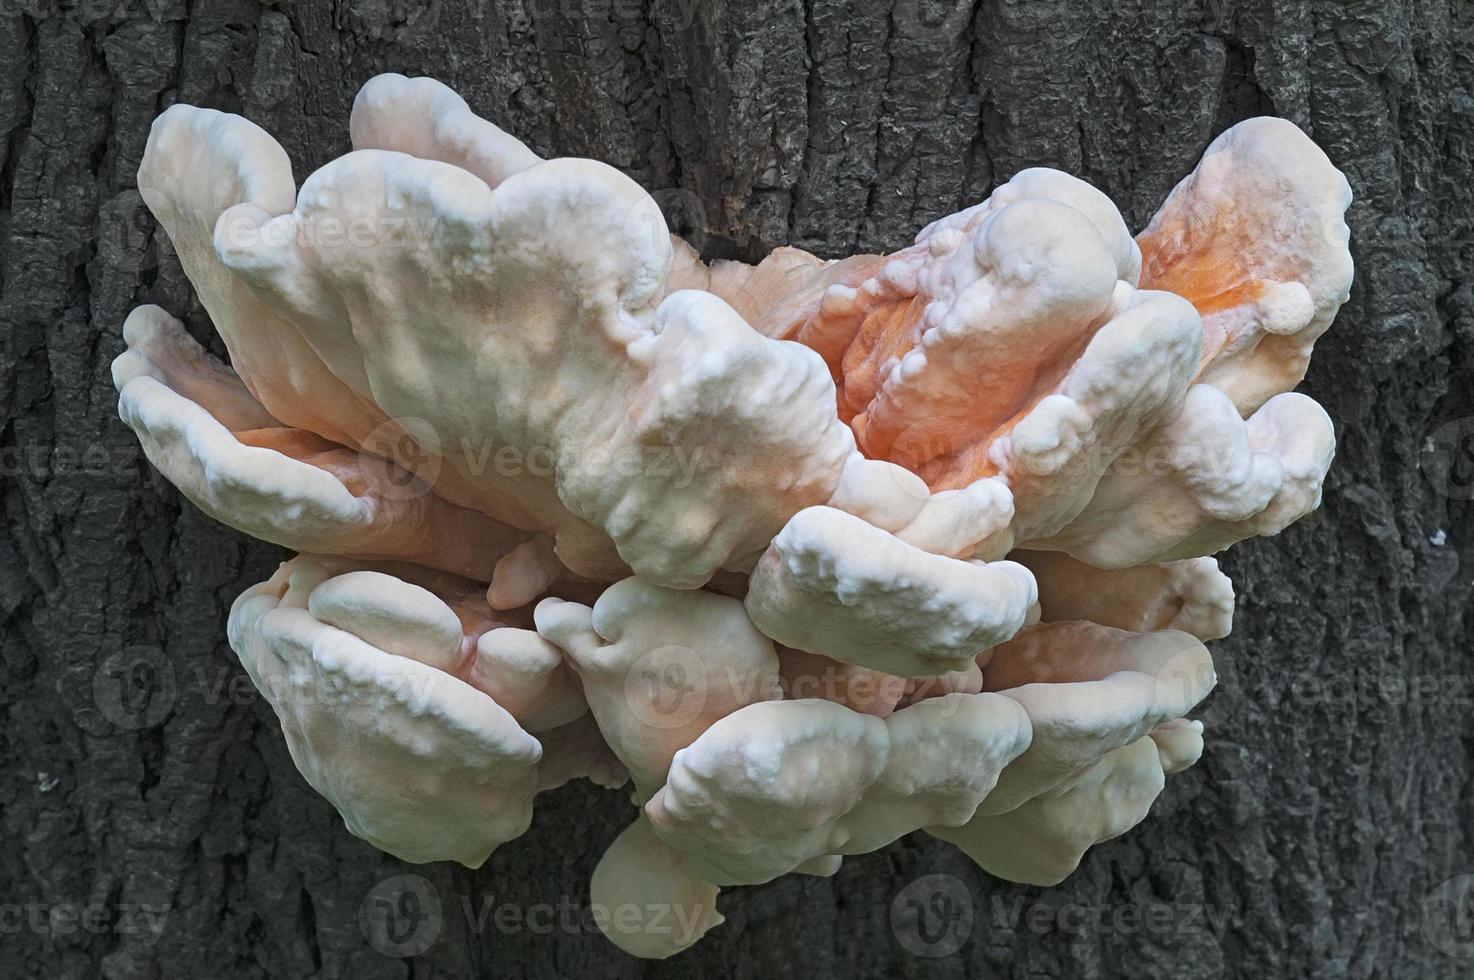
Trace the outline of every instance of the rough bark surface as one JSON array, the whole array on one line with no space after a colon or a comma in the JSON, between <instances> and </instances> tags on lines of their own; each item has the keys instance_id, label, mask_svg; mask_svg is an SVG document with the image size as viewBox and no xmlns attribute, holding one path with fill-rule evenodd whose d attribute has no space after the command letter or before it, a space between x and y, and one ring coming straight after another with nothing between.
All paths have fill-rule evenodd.
<instances>
[{"instance_id":1,"label":"rough bark surface","mask_svg":"<svg viewBox=\"0 0 1474 980\"><path fill-rule=\"evenodd\" d=\"M4 463L0 566L0 974L28 977L862 977L1466 977L1470 971L1424 899L1449 877L1472 871L1474 479L1474 7L1463 0L1152 0L1094 5L1058 0L342 0L296 4L247 0L3 0L0 7L0 457ZM1319 514L1277 538L1241 544L1225 560L1240 595L1235 635L1213 646L1223 681L1204 712L1209 746L1201 764L1175 779L1143 827L1094 851L1066 884L1046 891L992 881L947 845L917 835L821 879L795 876L722 896L727 923L687 954L661 964L629 960L574 918L596 858L631 814L624 796L577 784L542 799L532 830L478 870L405 866L357 841L296 773L269 707L251 691L223 636L230 600L270 572L281 553L204 519L150 470L116 413L108 372L129 309L157 301L209 339L211 328L134 187L150 120L175 100L241 112L278 136L302 177L346 148L350 99L366 77L388 70L436 76L540 152L601 158L651 188L707 256L755 257L788 241L827 255L901 246L927 221L975 201L1025 165L1060 166L1104 188L1137 228L1221 129L1248 115L1277 113L1303 126L1350 178L1357 283L1303 385L1336 419L1341 448ZM421 901L423 953L397 958L360 928L360 910L402 901L404 873Z\"/></svg>"}]
</instances>

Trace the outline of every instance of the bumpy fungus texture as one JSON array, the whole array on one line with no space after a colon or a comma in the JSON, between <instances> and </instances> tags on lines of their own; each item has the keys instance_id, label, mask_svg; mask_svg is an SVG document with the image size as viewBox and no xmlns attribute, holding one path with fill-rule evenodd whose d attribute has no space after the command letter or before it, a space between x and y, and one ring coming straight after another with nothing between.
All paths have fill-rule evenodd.
<instances>
[{"instance_id":1,"label":"bumpy fungus texture","mask_svg":"<svg viewBox=\"0 0 1474 980\"><path fill-rule=\"evenodd\" d=\"M114 370L121 412L155 466L209 516L301 554L234 604L229 642L277 713L294 761L355 834L406 861L456 860L473 868L530 824L536 793L577 777L628 788L637 811L593 875L595 914L613 941L636 956L670 956L719 923L718 887L759 883L791 871L820 875L917 829L955 843L993 875L1045 885L1069 875L1087 848L1140 822L1168 774L1192 765L1203 749L1202 725L1186 718L1215 683L1205 642L1229 633L1234 592L1210 555L1245 537L1273 534L1316 507L1335 442L1326 413L1292 389L1350 287L1346 181L1303 133L1283 119L1250 119L1223 133L1136 238L1103 193L1057 170L1025 169L976 206L930 224L901 252L828 261L784 247L758 265L703 262L669 232L651 197L619 172L592 160L542 159L433 80L381 75L362 88L350 119L353 150L295 185L286 153L250 121L206 109L175 105L153 124L138 183L229 352L227 368L157 306L133 311Z\"/></svg>"}]
</instances>

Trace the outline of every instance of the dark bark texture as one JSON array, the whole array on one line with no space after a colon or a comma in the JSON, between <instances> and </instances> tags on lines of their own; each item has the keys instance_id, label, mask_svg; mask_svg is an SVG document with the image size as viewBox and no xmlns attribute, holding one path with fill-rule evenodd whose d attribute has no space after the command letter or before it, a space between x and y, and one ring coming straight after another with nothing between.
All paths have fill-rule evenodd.
<instances>
[{"instance_id":1,"label":"dark bark texture","mask_svg":"<svg viewBox=\"0 0 1474 980\"><path fill-rule=\"evenodd\" d=\"M806 977L1457 978L1474 971L1470 934L1442 918L1471 871L1474 592L1474 393L1474 6L1462 0L675 0L0 0L0 395L4 522L0 530L0 975L26 977ZM727 922L693 950L660 964L621 955L579 916L593 863L632 813L625 796L578 783L541 799L532 830L477 870L406 866L358 841L295 772L270 707L252 692L223 635L231 599L270 573L282 553L206 520L150 469L116 413L109 371L129 309L157 301L221 348L134 186L151 119L176 100L243 113L281 140L300 178L347 148L347 111L361 82L385 70L436 76L541 153L595 157L623 169L653 192L707 257L756 257L785 242L830 255L901 247L929 220L977 201L1021 167L1044 164L1079 174L1112 195L1136 229L1225 126L1258 113L1284 115L1307 130L1351 180L1356 285L1303 385L1336 419L1340 448L1319 513L1276 538L1242 543L1224 559L1240 596L1235 633L1213 647L1221 684L1203 712L1209 741L1202 763L1176 778L1142 827L1093 851L1068 882L1049 891L993 881L949 846L917 834L823 879L798 876L722 895ZM422 917L394 937L362 928L382 899L407 913L406 880Z\"/></svg>"}]
</instances>

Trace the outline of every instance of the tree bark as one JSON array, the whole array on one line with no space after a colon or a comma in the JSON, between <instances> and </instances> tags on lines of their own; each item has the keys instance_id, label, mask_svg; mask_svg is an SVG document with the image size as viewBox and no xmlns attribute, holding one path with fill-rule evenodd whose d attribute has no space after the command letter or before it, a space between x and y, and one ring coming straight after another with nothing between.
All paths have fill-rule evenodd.
<instances>
[{"instance_id":1,"label":"tree bark","mask_svg":"<svg viewBox=\"0 0 1474 980\"><path fill-rule=\"evenodd\" d=\"M1456 876L1473 870L1471 782L1474 498L1474 7L1461 0L1156 0L1092 5L1056 0L323 0L0 0L0 385L5 522L0 534L0 824L0 972L23 977L816 977L1468 977L1474 944L1445 919L1444 899L1474 896ZM593 863L633 813L624 795L577 784L541 798L532 829L479 869L404 865L352 837L295 771L270 707L252 691L224 638L229 602L284 556L202 517L152 471L117 416L108 371L129 309L157 301L223 352L134 183L151 119L176 100L243 113L283 142L300 178L346 149L348 108L360 83L385 70L436 76L540 153L603 159L650 189L707 257L756 257L787 242L830 256L900 247L926 222L970 204L1026 165L1061 167L1100 186L1138 229L1216 134L1242 117L1276 113L1302 126L1351 180L1356 284L1302 386L1336 419L1340 447L1320 513L1273 539L1241 543L1223 561L1240 594L1235 634L1212 646L1222 681L1204 711L1208 748L1197 767L1175 778L1143 826L1091 852L1074 878L1048 891L993 881L951 847L919 834L846 864L831 880L798 876L722 894L726 923L690 951L659 965L624 957L580 916ZM410 939L361 928L379 899L410 912L424 913Z\"/></svg>"}]
</instances>

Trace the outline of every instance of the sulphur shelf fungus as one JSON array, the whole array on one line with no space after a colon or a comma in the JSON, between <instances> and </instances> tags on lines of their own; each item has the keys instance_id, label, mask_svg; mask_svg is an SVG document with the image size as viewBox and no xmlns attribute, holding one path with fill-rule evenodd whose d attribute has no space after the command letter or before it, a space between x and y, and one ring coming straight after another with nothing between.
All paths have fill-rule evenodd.
<instances>
[{"instance_id":1,"label":"sulphur shelf fungus","mask_svg":"<svg viewBox=\"0 0 1474 980\"><path fill-rule=\"evenodd\" d=\"M718 888L762 883L789 872L831 875L842 861L920 829L954 843L992 875L1044 885L1069 875L1087 848L1140 822L1169 774L1191 765L1203 750L1202 725L1187 718L1215 683L1205 643L1229 633L1234 592L1211 555L1242 538L1274 534L1317 507L1335 439L1325 411L1293 388L1350 287L1346 181L1302 131L1282 119L1249 119L1224 132L1136 237L1103 193L1054 169L1025 169L977 205L931 224L899 253L828 260L783 247L757 265L703 261L669 232L651 196L615 169L587 159L542 159L434 80L381 75L360 91L350 121L353 150L295 185L285 151L241 117L180 104L155 121L137 181L230 355L226 367L157 306L133 311L113 370L121 413L154 465L207 515L300 554L233 605L229 641L278 717L294 762L357 836L409 862L450 860L474 867L529 826L537 793L578 777L627 790L636 810L593 874L595 916L613 941L636 956L667 957L719 924Z\"/></svg>"}]
</instances>

